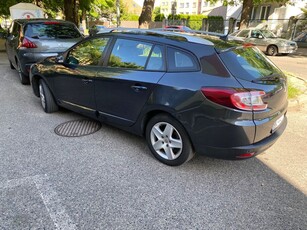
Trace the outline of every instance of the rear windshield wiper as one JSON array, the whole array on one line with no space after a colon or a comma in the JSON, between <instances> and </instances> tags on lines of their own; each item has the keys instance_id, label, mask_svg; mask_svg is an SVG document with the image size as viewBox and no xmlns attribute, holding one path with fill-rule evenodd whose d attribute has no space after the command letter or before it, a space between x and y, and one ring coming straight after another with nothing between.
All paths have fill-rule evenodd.
<instances>
[{"instance_id":1,"label":"rear windshield wiper","mask_svg":"<svg viewBox=\"0 0 307 230\"><path fill-rule=\"evenodd\" d=\"M253 84L254 83L265 81L279 81L280 79L279 74L277 73L273 73L273 74L266 76L265 76L261 78L252 80Z\"/></svg>"}]
</instances>

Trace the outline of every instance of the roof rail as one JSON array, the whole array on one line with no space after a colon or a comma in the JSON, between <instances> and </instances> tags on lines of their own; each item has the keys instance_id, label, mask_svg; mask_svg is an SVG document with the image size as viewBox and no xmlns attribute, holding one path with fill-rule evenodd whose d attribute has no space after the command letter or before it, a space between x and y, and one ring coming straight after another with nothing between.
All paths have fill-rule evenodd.
<instances>
[{"instance_id":1,"label":"roof rail","mask_svg":"<svg viewBox=\"0 0 307 230\"><path fill-rule=\"evenodd\" d=\"M199 37L193 36L193 33L189 34L181 33L173 33L173 31L168 31L153 29L148 29L128 28L118 27L116 28L109 28L111 29L104 32L109 33L119 32L128 33L140 34L155 35L161 35L171 39L177 40L181 40L182 41L184 39L186 41L200 44L209 45L213 46L214 44L212 42L205 39Z\"/></svg>"},{"instance_id":2,"label":"roof rail","mask_svg":"<svg viewBox=\"0 0 307 230\"><path fill-rule=\"evenodd\" d=\"M214 36L218 37L222 40L228 40L228 34L224 34L220 33L212 32L197 30L185 30L178 28L158 28L156 29L152 29L154 30L169 31L183 33L200 34Z\"/></svg>"}]
</instances>

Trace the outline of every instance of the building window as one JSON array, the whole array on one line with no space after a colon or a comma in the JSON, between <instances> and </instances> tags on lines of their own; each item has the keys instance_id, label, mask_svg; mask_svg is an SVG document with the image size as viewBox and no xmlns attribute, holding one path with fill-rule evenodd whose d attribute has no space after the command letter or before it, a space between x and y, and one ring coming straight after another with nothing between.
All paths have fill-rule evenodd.
<instances>
[{"instance_id":1,"label":"building window","mask_svg":"<svg viewBox=\"0 0 307 230\"><path fill-rule=\"evenodd\" d=\"M191 7L189 6L189 2L186 2L186 8L187 8Z\"/></svg>"},{"instance_id":2,"label":"building window","mask_svg":"<svg viewBox=\"0 0 307 230\"><path fill-rule=\"evenodd\" d=\"M204 7L209 7L210 6L210 2L204 1L203 6Z\"/></svg>"},{"instance_id":3,"label":"building window","mask_svg":"<svg viewBox=\"0 0 307 230\"><path fill-rule=\"evenodd\" d=\"M196 8L196 2L193 2L193 8Z\"/></svg>"},{"instance_id":4,"label":"building window","mask_svg":"<svg viewBox=\"0 0 307 230\"><path fill-rule=\"evenodd\" d=\"M260 13L260 19L263 20L267 20L269 16L271 6L261 6Z\"/></svg>"},{"instance_id":5,"label":"building window","mask_svg":"<svg viewBox=\"0 0 307 230\"><path fill-rule=\"evenodd\" d=\"M184 8L184 3L180 3L180 8Z\"/></svg>"},{"instance_id":6,"label":"building window","mask_svg":"<svg viewBox=\"0 0 307 230\"><path fill-rule=\"evenodd\" d=\"M250 19L253 20L257 19L256 18L256 15L258 7L256 6L255 5L252 9L251 15Z\"/></svg>"}]
</instances>

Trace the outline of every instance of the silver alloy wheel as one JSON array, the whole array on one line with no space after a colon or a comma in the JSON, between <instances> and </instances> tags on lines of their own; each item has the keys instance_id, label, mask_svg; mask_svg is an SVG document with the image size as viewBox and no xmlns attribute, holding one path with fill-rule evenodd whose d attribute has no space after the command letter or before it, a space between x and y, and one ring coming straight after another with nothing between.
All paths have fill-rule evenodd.
<instances>
[{"instance_id":1,"label":"silver alloy wheel","mask_svg":"<svg viewBox=\"0 0 307 230\"><path fill-rule=\"evenodd\" d=\"M39 84L39 91L41 104L43 108L44 110L46 106L46 101L44 93L42 84Z\"/></svg>"},{"instance_id":2,"label":"silver alloy wheel","mask_svg":"<svg viewBox=\"0 0 307 230\"><path fill-rule=\"evenodd\" d=\"M269 46L268 50L268 54L271 56L273 56L277 54L277 48L274 46Z\"/></svg>"},{"instance_id":3,"label":"silver alloy wheel","mask_svg":"<svg viewBox=\"0 0 307 230\"><path fill-rule=\"evenodd\" d=\"M150 138L151 144L153 148L159 156L165 159L170 160L174 160L179 157L182 151L183 147L183 142L181 137L179 133L174 126L166 122L159 122L154 125L151 130L150 134Z\"/></svg>"}]
</instances>

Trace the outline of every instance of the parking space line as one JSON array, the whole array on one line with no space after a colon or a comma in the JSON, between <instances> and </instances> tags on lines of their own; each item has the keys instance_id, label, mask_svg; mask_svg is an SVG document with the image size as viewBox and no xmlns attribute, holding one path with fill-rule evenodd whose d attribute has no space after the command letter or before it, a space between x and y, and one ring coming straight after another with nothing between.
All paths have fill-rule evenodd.
<instances>
[{"instance_id":1,"label":"parking space line","mask_svg":"<svg viewBox=\"0 0 307 230\"><path fill-rule=\"evenodd\" d=\"M56 227L56 229L60 229L71 230L77 229L76 225L74 224L68 214L67 214L65 209L55 190L53 189L51 184L47 175L37 175L30 177L26 177L18 179L13 179L3 183L0 183L0 189L14 188L15 187L25 185L34 184L36 187L51 218L53 222Z\"/></svg>"}]
</instances>

